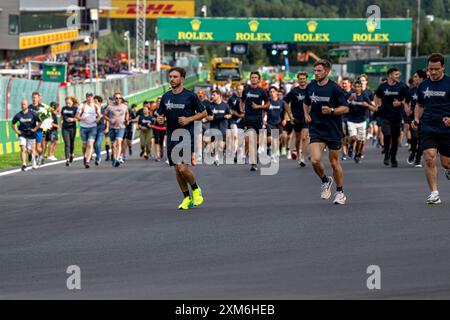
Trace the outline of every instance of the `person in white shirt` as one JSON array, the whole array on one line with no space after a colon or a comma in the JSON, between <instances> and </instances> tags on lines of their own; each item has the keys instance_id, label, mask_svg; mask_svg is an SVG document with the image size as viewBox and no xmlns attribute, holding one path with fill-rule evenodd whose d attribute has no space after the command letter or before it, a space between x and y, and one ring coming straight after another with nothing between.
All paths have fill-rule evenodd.
<instances>
[{"instance_id":1,"label":"person in white shirt","mask_svg":"<svg viewBox=\"0 0 450 320\"><path fill-rule=\"evenodd\" d=\"M96 139L97 133L97 123L101 120L102 116L100 106L96 105L94 101L94 97L93 93L89 92L86 95L86 101L81 104L78 108L77 112L76 117L80 122L80 136L82 140L83 144L82 148L84 157L84 164L86 169L89 169L90 165L90 161L92 157L94 148L94 143Z\"/></svg>"}]
</instances>

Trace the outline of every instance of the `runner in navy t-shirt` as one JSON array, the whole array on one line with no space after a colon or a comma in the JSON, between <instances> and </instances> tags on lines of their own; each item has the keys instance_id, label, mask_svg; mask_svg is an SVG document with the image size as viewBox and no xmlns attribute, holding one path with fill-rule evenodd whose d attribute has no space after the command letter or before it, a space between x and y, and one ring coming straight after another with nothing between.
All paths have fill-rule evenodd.
<instances>
[{"instance_id":1,"label":"runner in navy t-shirt","mask_svg":"<svg viewBox=\"0 0 450 320\"><path fill-rule=\"evenodd\" d=\"M322 162L323 149L328 146L329 152L329 158L332 168L334 177L336 178L337 190L334 201L335 204L346 204L346 197L343 190L344 178L344 173L339 161L339 153L342 147L343 132L342 123L342 115L348 112L347 100L342 89L333 81L328 78L331 70L331 63L326 60L319 60L314 65L314 69L315 81L313 81L307 86L304 104L305 120L309 123L310 145L311 160L314 170L322 181L322 191L321 196L324 200L331 198L331 188L334 181L333 177L326 175L325 168Z\"/></svg>"},{"instance_id":2,"label":"runner in navy t-shirt","mask_svg":"<svg viewBox=\"0 0 450 320\"><path fill-rule=\"evenodd\" d=\"M423 81L419 87L418 92L418 102L415 109L415 116L412 125L415 129L420 125L420 134L421 144L424 151L424 157L426 165L426 175L431 193L426 202L429 204L437 204L441 203L438 188L438 181L436 164L435 163L439 151L441 164L445 171L446 176L450 181L450 77L445 74L445 58L440 54L432 54L428 59L428 71L431 77Z\"/></svg>"},{"instance_id":3,"label":"runner in navy t-shirt","mask_svg":"<svg viewBox=\"0 0 450 320\"><path fill-rule=\"evenodd\" d=\"M304 167L306 166L307 141L308 137L308 125L305 121L305 117L304 113L303 104L306 94L306 90L308 77L308 73L304 72L299 72L297 75L298 83L298 87L294 87L284 98L284 100L287 104L286 109L291 112L292 116L294 117L293 122L293 129L295 132L295 144L298 157L298 162L299 166Z\"/></svg>"},{"instance_id":4,"label":"runner in navy t-shirt","mask_svg":"<svg viewBox=\"0 0 450 320\"><path fill-rule=\"evenodd\" d=\"M401 72L396 68L392 68L387 72L388 76L388 81L380 85L376 91L375 103L380 109L380 114L382 121L382 128L384 140L384 153L385 151L384 164L387 166L391 165L394 168L398 167L398 163L396 158L398 149L402 118L401 115L405 107L405 99L408 93L408 88L406 84L400 81Z\"/></svg>"},{"instance_id":5,"label":"runner in navy t-shirt","mask_svg":"<svg viewBox=\"0 0 450 320\"><path fill-rule=\"evenodd\" d=\"M186 210L190 209L194 206L200 206L204 201L201 190L197 184L194 176L187 165L191 162L195 166L194 142L194 138L193 134L195 121L199 121L208 115L204 107L198 98L196 94L184 88L183 83L187 72L183 68L174 67L169 72L169 77L171 90L163 95L158 111L159 118L164 115L167 119L167 153L170 165L175 167L178 184L185 198L178 208L181 210ZM172 135L177 133L177 129L183 129L187 130L190 136L190 154L186 156L190 159L184 159L183 154L172 154L172 150L179 144L183 142L173 137L175 141L172 140ZM187 184L191 185L193 198L191 198Z\"/></svg>"},{"instance_id":6,"label":"runner in navy t-shirt","mask_svg":"<svg viewBox=\"0 0 450 320\"><path fill-rule=\"evenodd\" d=\"M267 133L268 145L271 149L271 155L272 161L277 162L279 158L280 154L280 137L282 132L282 128L285 123L284 117L285 109L285 102L279 99L278 94L278 89L273 86L269 88L270 99L269 104L269 108L266 112L267 116L266 125ZM278 130L278 138L274 140L273 136L274 130Z\"/></svg>"},{"instance_id":7,"label":"runner in navy t-shirt","mask_svg":"<svg viewBox=\"0 0 450 320\"><path fill-rule=\"evenodd\" d=\"M407 106L407 110L404 111L411 120L410 124L411 124L414 119L414 111L417 104L418 98L418 88L423 81L427 78L426 73L422 70L418 70L413 76L414 85L409 91L408 95L406 99ZM421 157L422 159L423 150L420 144L419 134L419 130L415 130L410 126L411 138L410 142L411 146L411 152L408 158L407 163L413 165L417 168L422 168Z\"/></svg>"},{"instance_id":8,"label":"runner in navy t-shirt","mask_svg":"<svg viewBox=\"0 0 450 320\"><path fill-rule=\"evenodd\" d=\"M251 72L250 77L251 85L244 90L241 102L241 112L245 113L244 118L245 130L254 130L256 133L256 141L258 141L259 135L259 130L261 130L263 125L263 111L269 108L269 99L266 92L264 90L260 85L261 80L261 76L259 72ZM256 159L250 159L251 165L251 171L257 171ZM248 154L249 140L248 135L246 135L246 154ZM256 150L252 153L256 155Z\"/></svg>"}]
</instances>

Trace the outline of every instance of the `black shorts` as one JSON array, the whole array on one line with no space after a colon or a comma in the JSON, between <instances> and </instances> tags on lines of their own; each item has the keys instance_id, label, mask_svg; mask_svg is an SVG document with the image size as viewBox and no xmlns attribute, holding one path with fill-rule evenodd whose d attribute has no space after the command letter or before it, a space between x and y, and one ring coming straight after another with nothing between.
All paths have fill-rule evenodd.
<instances>
[{"instance_id":1,"label":"black shorts","mask_svg":"<svg viewBox=\"0 0 450 320\"><path fill-rule=\"evenodd\" d=\"M272 130L279 130L279 136L281 136L283 130L283 126L282 128L281 124L273 124L267 123L266 127L267 131L267 135L268 137L272 136Z\"/></svg>"},{"instance_id":2,"label":"black shorts","mask_svg":"<svg viewBox=\"0 0 450 320\"><path fill-rule=\"evenodd\" d=\"M164 141L164 138L166 134L166 130L158 130L153 128L153 136L155 140L155 144L158 144L162 146Z\"/></svg>"},{"instance_id":3,"label":"black shorts","mask_svg":"<svg viewBox=\"0 0 450 320\"><path fill-rule=\"evenodd\" d=\"M253 130L255 130L257 134L259 134L259 130L263 129L262 128L262 121L249 119L245 119L244 122L245 130L255 129Z\"/></svg>"},{"instance_id":4,"label":"black shorts","mask_svg":"<svg viewBox=\"0 0 450 320\"><path fill-rule=\"evenodd\" d=\"M45 132L45 138L46 142L53 142L58 140L58 131L56 130L49 130Z\"/></svg>"},{"instance_id":5,"label":"black shorts","mask_svg":"<svg viewBox=\"0 0 450 320\"><path fill-rule=\"evenodd\" d=\"M310 144L317 143L324 143L330 150L334 150L336 151L341 150L342 146L342 141L331 140L327 140L322 138L317 138L311 137L310 142Z\"/></svg>"},{"instance_id":6,"label":"black shorts","mask_svg":"<svg viewBox=\"0 0 450 320\"><path fill-rule=\"evenodd\" d=\"M285 127L284 125L284 129L287 133L289 136L293 131L293 125L291 121L287 121Z\"/></svg>"},{"instance_id":7,"label":"black shorts","mask_svg":"<svg viewBox=\"0 0 450 320\"><path fill-rule=\"evenodd\" d=\"M420 132L419 134L421 146L423 150L432 149L437 149L442 156L446 157L450 157L450 136L447 134L428 132Z\"/></svg>"},{"instance_id":8,"label":"black shorts","mask_svg":"<svg viewBox=\"0 0 450 320\"><path fill-rule=\"evenodd\" d=\"M167 137L167 157L169 161L169 166L174 166L180 164L184 164L191 165L192 159L192 155L195 151L194 146L194 136L191 131L191 139L190 144L184 144L180 137L180 141L171 141L171 136L172 134L168 132ZM177 145L180 149L177 154L176 150L172 158L172 151ZM185 155L185 149L190 150Z\"/></svg>"},{"instance_id":9,"label":"black shorts","mask_svg":"<svg viewBox=\"0 0 450 320\"><path fill-rule=\"evenodd\" d=\"M303 129L308 129L308 124L305 122L299 122L295 121L293 125L293 128L296 133L301 133Z\"/></svg>"},{"instance_id":10,"label":"black shorts","mask_svg":"<svg viewBox=\"0 0 450 320\"><path fill-rule=\"evenodd\" d=\"M125 131L125 134L124 139L128 140L132 140L133 138L133 128L131 127L132 128L127 127Z\"/></svg>"}]
</instances>

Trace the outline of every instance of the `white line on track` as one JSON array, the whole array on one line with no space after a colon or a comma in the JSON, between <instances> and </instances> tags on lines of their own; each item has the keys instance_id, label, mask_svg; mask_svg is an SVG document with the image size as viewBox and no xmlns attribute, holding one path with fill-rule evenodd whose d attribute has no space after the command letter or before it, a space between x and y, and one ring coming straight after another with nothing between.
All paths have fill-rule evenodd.
<instances>
[{"instance_id":1,"label":"white line on track","mask_svg":"<svg viewBox=\"0 0 450 320\"><path fill-rule=\"evenodd\" d=\"M66 160L60 160L62 161L57 161L49 163L44 164L39 166L38 169L33 169L27 168L26 171L35 170L37 170L41 168L49 167L62 164L65 164ZM20 169L16 169L12 170L3 172L0 172L0 177L10 175L21 172L23 171ZM133 146L134 145L140 142L140 139L137 139L132 142ZM83 157L78 157L73 159L75 160L73 161L79 161L83 160ZM102 151L101 153L102 155L106 154L106 151Z\"/></svg>"}]
</instances>

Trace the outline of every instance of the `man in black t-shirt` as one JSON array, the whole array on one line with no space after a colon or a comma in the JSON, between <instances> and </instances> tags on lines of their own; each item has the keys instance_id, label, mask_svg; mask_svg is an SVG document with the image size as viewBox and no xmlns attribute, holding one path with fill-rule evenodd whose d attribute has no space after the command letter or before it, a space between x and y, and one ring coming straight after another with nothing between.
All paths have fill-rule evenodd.
<instances>
[{"instance_id":1,"label":"man in black t-shirt","mask_svg":"<svg viewBox=\"0 0 450 320\"><path fill-rule=\"evenodd\" d=\"M376 106L380 108L380 114L382 121L382 130L384 138L384 153L385 151L384 164L388 167L390 163L393 168L398 167L398 163L396 158L398 149L401 126L402 119L401 115L406 106L405 100L408 94L408 88L406 84L400 81L401 72L396 68L391 68L388 72L388 78L387 82L381 84L376 91L375 102Z\"/></svg>"},{"instance_id":2,"label":"man in black t-shirt","mask_svg":"<svg viewBox=\"0 0 450 320\"><path fill-rule=\"evenodd\" d=\"M26 100L22 100L21 107L22 107L22 111L18 113L13 117L11 125L13 129L19 137L21 149L22 171L25 171L27 166L26 162L27 150L32 154L32 168L35 169L37 168L35 155L36 155L35 147L37 132L40 128L41 122L38 115L33 111L29 109L28 103ZM15 127L18 122L19 124L18 128Z\"/></svg>"},{"instance_id":3,"label":"man in black t-shirt","mask_svg":"<svg viewBox=\"0 0 450 320\"><path fill-rule=\"evenodd\" d=\"M415 109L414 120L412 124L413 129L417 129L420 124L420 135L421 145L424 151L425 167L427 180L431 193L426 202L428 204L440 204L441 201L438 189L438 171L436 165L436 160L439 152L442 167L445 169L445 174L448 180L450 180L450 77L445 74L445 58L440 54L433 54L428 59L428 70L431 77L423 81L418 88L418 101Z\"/></svg>"},{"instance_id":4,"label":"man in black t-shirt","mask_svg":"<svg viewBox=\"0 0 450 320\"><path fill-rule=\"evenodd\" d=\"M250 77L251 85L244 89L241 101L241 112L244 113L244 125L246 130L249 131L246 138L245 146L247 155L249 150L249 135L257 134L254 138L258 145L259 134L259 130L261 130L263 126L263 111L269 108L269 99L267 94L260 85L261 80L261 76L259 72L251 72ZM257 171L258 169L255 157L250 156L251 167L250 171ZM253 149L250 155L256 155L257 147L255 151ZM252 149L255 147L251 146Z\"/></svg>"},{"instance_id":5,"label":"man in black t-shirt","mask_svg":"<svg viewBox=\"0 0 450 320\"><path fill-rule=\"evenodd\" d=\"M184 200L179 207L180 210L188 210L195 206L200 206L204 201L201 189L197 185L196 180L193 174L189 169L188 164L195 165L194 140L194 122L201 120L208 115L203 105L198 98L196 94L184 88L183 83L187 72L181 68L176 67L169 70L169 76L171 91L164 94L157 112L159 119L164 115L167 119L167 154L170 165L175 167L178 184L184 196ZM180 140L179 134L187 134L190 136L190 143L186 146L186 141ZM188 184L192 186L192 199L189 192ZM183 154L186 148L190 149L188 154ZM177 129L183 129L186 131L180 131Z\"/></svg>"},{"instance_id":6,"label":"man in black t-shirt","mask_svg":"<svg viewBox=\"0 0 450 320\"><path fill-rule=\"evenodd\" d=\"M349 108L343 90L333 81L327 78L331 71L331 63L326 60L319 60L314 65L314 71L315 79L307 86L304 104L305 121L309 124L311 162L314 170L322 182L322 187L321 198L327 201L331 196L331 190L334 180L332 176L327 176L322 161L323 150L327 147L329 150L329 158L333 173L336 180L337 190L334 200L334 204L344 205L347 199L343 191L344 175L343 170L339 161L339 154L342 147L343 131L341 115L348 113Z\"/></svg>"}]
</instances>

